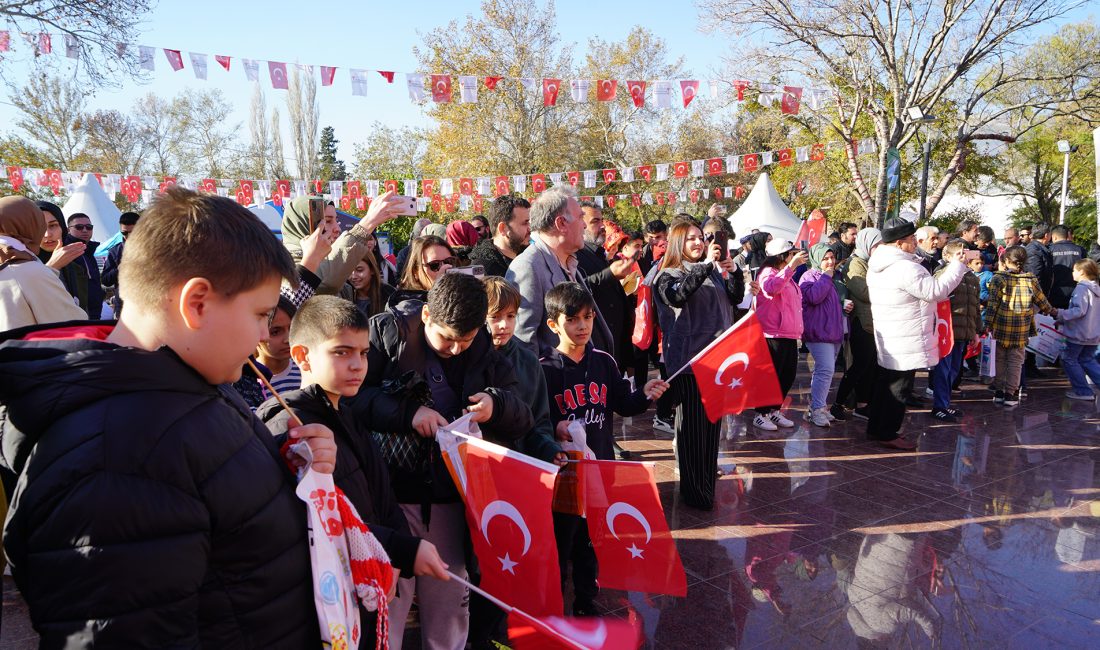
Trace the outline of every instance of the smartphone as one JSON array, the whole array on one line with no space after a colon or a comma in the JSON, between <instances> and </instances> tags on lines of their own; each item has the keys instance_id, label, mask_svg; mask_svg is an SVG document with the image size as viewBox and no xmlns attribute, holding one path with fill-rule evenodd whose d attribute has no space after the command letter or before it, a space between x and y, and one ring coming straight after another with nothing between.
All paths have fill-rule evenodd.
<instances>
[{"instance_id":1,"label":"smartphone","mask_svg":"<svg viewBox=\"0 0 1100 650\"><path fill-rule=\"evenodd\" d=\"M479 279L483 279L485 276L484 267L481 265L470 265L472 266L460 267L454 267L447 270L447 273L458 273L471 275Z\"/></svg>"},{"instance_id":2,"label":"smartphone","mask_svg":"<svg viewBox=\"0 0 1100 650\"><path fill-rule=\"evenodd\" d=\"M726 260L728 256L728 233L720 230L715 232L713 236L713 243L718 245L722 249L718 260L722 261Z\"/></svg>"},{"instance_id":3,"label":"smartphone","mask_svg":"<svg viewBox=\"0 0 1100 650\"><path fill-rule=\"evenodd\" d=\"M417 207L417 201L416 197L406 196L397 196L393 198L399 202L399 208L397 214L404 216L415 216L418 214Z\"/></svg>"},{"instance_id":4,"label":"smartphone","mask_svg":"<svg viewBox=\"0 0 1100 650\"><path fill-rule=\"evenodd\" d=\"M326 204L324 198L309 198L308 211L310 223L310 228L311 232L317 229L324 220L324 213Z\"/></svg>"}]
</instances>

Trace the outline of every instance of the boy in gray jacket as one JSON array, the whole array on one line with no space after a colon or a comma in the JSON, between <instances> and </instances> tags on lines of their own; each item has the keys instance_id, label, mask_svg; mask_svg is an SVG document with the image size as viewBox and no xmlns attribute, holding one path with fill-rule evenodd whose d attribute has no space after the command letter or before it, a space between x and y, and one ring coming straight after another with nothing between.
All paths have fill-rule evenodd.
<instances>
[{"instance_id":1,"label":"boy in gray jacket","mask_svg":"<svg viewBox=\"0 0 1100 650\"><path fill-rule=\"evenodd\" d=\"M1095 386L1100 386L1100 364L1095 357L1100 338L1100 286L1097 282L1100 275L1100 266L1089 258L1074 262L1072 274L1077 284L1070 299L1069 307L1057 312L1057 320L1066 339L1066 347L1062 356L1062 365L1072 388L1065 394L1069 399L1095 400L1096 395L1086 380L1086 374Z\"/></svg>"}]
</instances>

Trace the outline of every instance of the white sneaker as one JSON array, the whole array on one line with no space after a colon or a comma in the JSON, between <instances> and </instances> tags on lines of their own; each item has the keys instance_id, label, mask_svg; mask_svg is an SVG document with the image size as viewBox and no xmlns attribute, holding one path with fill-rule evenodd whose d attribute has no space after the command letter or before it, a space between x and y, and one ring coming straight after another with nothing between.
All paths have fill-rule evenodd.
<instances>
[{"instance_id":1,"label":"white sneaker","mask_svg":"<svg viewBox=\"0 0 1100 650\"><path fill-rule=\"evenodd\" d=\"M653 418L653 428L660 431L671 434L675 434L675 429L672 423L661 419L655 415Z\"/></svg>"},{"instance_id":2,"label":"white sneaker","mask_svg":"<svg viewBox=\"0 0 1100 650\"><path fill-rule=\"evenodd\" d=\"M776 424L769 416L759 415L754 416L753 425L761 430L772 431L779 430Z\"/></svg>"},{"instance_id":3,"label":"white sneaker","mask_svg":"<svg viewBox=\"0 0 1100 650\"><path fill-rule=\"evenodd\" d=\"M795 423L785 417L784 417L780 411L776 410L768 414L768 419L779 427L786 428L793 428Z\"/></svg>"},{"instance_id":4,"label":"white sneaker","mask_svg":"<svg viewBox=\"0 0 1100 650\"><path fill-rule=\"evenodd\" d=\"M830 421L828 416L828 412L824 409L812 409L806 411L803 416L803 419L817 426L829 428L830 426Z\"/></svg>"},{"instance_id":5,"label":"white sneaker","mask_svg":"<svg viewBox=\"0 0 1100 650\"><path fill-rule=\"evenodd\" d=\"M821 409L820 409L827 417L830 422L834 422L838 419L832 414L828 408L823 408Z\"/></svg>"}]
</instances>

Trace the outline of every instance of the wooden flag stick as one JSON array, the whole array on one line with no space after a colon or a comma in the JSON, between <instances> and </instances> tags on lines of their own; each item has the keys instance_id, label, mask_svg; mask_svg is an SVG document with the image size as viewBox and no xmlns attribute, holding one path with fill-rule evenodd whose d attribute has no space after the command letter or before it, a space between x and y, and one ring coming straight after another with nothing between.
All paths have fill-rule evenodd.
<instances>
[{"instance_id":1,"label":"wooden flag stick","mask_svg":"<svg viewBox=\"0 0 1100 650\"><path fill-rule=\"evenodd\" d=\"M293 426L303 426L303 422L286 402L266 377L260 370L252 359L248 357L247 362L250 367L264 385L272 394L283 408L285 409L295 423Z\"/></svg>"}]
</instances>

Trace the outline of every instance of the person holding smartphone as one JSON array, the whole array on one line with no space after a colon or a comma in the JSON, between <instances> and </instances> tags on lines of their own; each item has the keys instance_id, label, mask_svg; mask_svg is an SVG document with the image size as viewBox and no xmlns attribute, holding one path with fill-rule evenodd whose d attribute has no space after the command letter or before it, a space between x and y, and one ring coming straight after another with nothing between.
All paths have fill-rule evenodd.
<instances>
[{"instance_id":1,"label":"person holding smartphone","mask_svg":"<svg viewBox=\"0 0 1100 650\"><path fill-rule=\"evenodd\" d=\"M784 399L795 381L798 359L798 340L803 336L802 292L796 279L796 271L807 262L808 256L804 250L795 248L791 241L775 239L766 245L766 255L761 265L757 280L760 290L755 299L755 307L769 350L778 379L781 392ZM779 428L792 428L795 424L781 413L781 403L757 408L753 426L763 431L775 431Z\"/></svg>"}]
</instances>

